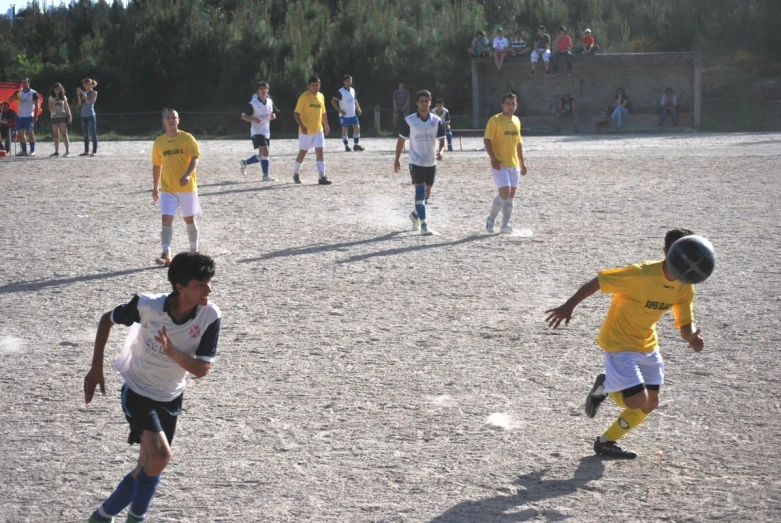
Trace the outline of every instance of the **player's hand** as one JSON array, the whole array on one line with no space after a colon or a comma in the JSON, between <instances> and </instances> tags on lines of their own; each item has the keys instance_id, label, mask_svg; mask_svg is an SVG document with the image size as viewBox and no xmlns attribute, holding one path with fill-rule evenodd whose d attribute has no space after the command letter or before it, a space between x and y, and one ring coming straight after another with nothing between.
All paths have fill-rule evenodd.
<instances>
[{"instance_id":1,"label":"player's hand","mask_svg":"<svg viewBox=\"0 0 781 523\"><path fill-rule=\"evenodd\" d=\"M439 161L442 161L443 159L443 151L439 150L441 151L437 151L436 155L436 159Z\"/></svg>"},{"instance_id":2,"label":"player's hand","mask_svg":"<svg viewBox=\"0 0 781 523\"><path fill-rule=\"evenodd\" d=\"M494 158L491 159L491 166L494 170L498 170L497 171L501 169L501 165L499 159L494 157Z\"/></svg>"},{"instance_id":3,"label":"player's hand","mask_svg":"<svg viewBox=\"0 0 781 523\"><path fill-rule=\"evenodd\" d=\"M83 386L85 398L85 403L88 404L92 401L96 388L99 384L101 393L105 396L105 384L103 371L102 367L96 367L92 366L85 377Z\"/></svg>"},{"instance_id":4,"label":"player's hand","mask_svg":"<svg viewBox=\"0 0 781 523\"><path fill-rule=\"evenodd\" d=\"M324 134L326 135L330 134L330 128L328 124L324 125Z\"/></svg>"},{"instance_id":5,"label":"player's hand","mask_svg":"<svg viewBox=\"0 0 781 523\"><path fill-rule=\"evenodd\" d=\"M394 171L395 173L399 173L401 168L400 161L399 159L396 159L394 163Z\"/></svg>"},{"instance_id":6,"label":"player's hand","mask_svg":"<svg viewBox=\"0 0 781 523\"><path fill-rule=\"evenodd\" d=\"M272 112L270 116L270 120L275 120L276 118L276 114Z\"/></svg>"},{"instance_id":7,"label":"player's hand","mask_svg":"<svg viewBox=\"0 0 781 523\"><path fill-rule=\"evenodd\" d=\"M701 352L704 347L704 340L701 335L701 331L699 328L694 332L693 332L689 339L689 344L692 349L696 352Z\"/></svg>"},{"instance_id":8,"label":"player's hand","mask_svg":"<svg viewBox=\"0 0 781 523\"><path fill-rule=\"evenodd\" d=\"M307 135L309 134L307 128L303 126L300 126L299 129L301 134Z\"/></svg>"},{"instance_id":9,"label":"player's hand","mask_svg":"<svg viewBox=\"0 0 781 523\"><path fill-rule=\"evenodd\" d=\"M565 304L557 308L546 310L545 313L549 314L545 321L549 324L550 328L557 329L562 321L564 321L566 327L570 321L573 310L574 309Z\"/></svg>"},{"instance_id":10,"label":"player's hand","mask_svg":"<svg viewBox=\"0 0 781 523\"><path fill-rule=\"evenodd\" d=\"M185 186L189 183L191 175L187 175L185 176L184 176L179 180L180 186Z\"/></svg>"},{"instance_id":11,"label":"player's hand","mask_svg":"<svg viewBox=\"0 0 781 523\"><path fill-rule=\"evenodd\" d=\"M521 167L520 172L521 176L525 176L527 173L528 172L526 167L524 163Z\"/></svg>"},{"instance_id":12,"label":"player's hand","mask_svg":"<svg viewBox=\"0 0 781 523\"><path fill-rule=\"evenodd\" d=\"M154 188L152 192L152 195L153 201L158 202L159 200L159 190L158 188Z\"/></svg>"},{"instance_id":13,"label":"player's hand","mask_svg":"<svg viewBox=\"0 0 781 523\"><path fill-rule=\"evenodd\" d=\"M259 124L263 123L262 122L262 119L258 118L255 118L255 119L254 123Z\"/></svg>"},{"instance_id":14,"label":"player's hand","mask_svg":"<svg viewBox=\"0 0 781 523\"><path fill-rule=\"evenodd\" d=\"M340 112L340 116L345 117L346 117L346 112L342 111L338 111Z\"/></svg>"},{"instance_id":15,"label":"player's hand","mask_svg":"<svg viewBox=\"0 0 781 523\"><path fill-rule=\"evenodd\" d=\"M356 115L359 116L362 114L362 110L360 109L356 109Z\"/></svg>"},{"instance_id":16,"label":"player's hand","mask_svg":"<svg viewBox=\"0 0 781 523\"><path fill-rule=\"evenodd\" d=\"M156 335L154 339L160 343L164 352L169 358L173 359L173 354L176 350L167 334L166 328L164 326L159 329L157 337Z\"/></svg>"}]
</instances>

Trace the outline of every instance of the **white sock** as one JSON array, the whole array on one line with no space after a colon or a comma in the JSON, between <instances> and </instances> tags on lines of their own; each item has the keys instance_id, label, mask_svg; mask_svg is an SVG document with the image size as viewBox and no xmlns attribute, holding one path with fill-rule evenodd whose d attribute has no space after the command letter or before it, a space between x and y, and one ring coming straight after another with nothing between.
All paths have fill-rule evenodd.
<instances>
[{"instance_id":1,"label":"white sock","mask_svg":"<svg viewBox=\"0 0 781 523\"><path fill-rule=\"evenodd\" d=\"M186 223L188 236L190 243L190 251L195 252L198 250L198 246L199 232L196 223Z\"/></svg>"},{"instance_id":2,"label":"white sock","mask_svg":"<svg viewBox=\"0 0 781 523\"><path fill-rule=\"evenodd\" d=\"M321 177L325 176L325 162L323 161L316 161L316 164L319 175Z\"/></svg>"},{"instance_id":3,"label":"white sock","mask_svg":"<svg viewBox=\"0 0 781 523\"><path fill-rule=\"evenodd\" d=\"M495 220L505 202L498 194L494 199L492 205L489 216L489 218L493 221Z\"/></svg>"},{"instance_id":4,"label":"white sock","mask_svg":"<svg viewBox=\"0 0 781 523\"><path fill-rule=\"evenodd\" d=\"M298 162L295 162L294 173L295 174L297 175L300 174L300 171L303 164Z\"/></svg>"},{"instance_id":5,"label":"white sock","mask_svg":"<svg viewBox=\"0 0 781 523\"><path fill-rule=\"evenodd\" d=\"M514 201L512 198L508 198L504 203L502 211L503 217L502 223L502 227L508 227L510 222L511 217L513 212L514 205Z\"/></svg>"},{"instance_id":6,"label":"white sock","mask_svg":"<svg viewBox=\"0 0 781 523\"><path fill-rule=\"evenodd\" d=\"M171 244L172 240L173 230L172 226L161 226L161 232L162 254L170 254Z\"/></svg>"}]
</instances>

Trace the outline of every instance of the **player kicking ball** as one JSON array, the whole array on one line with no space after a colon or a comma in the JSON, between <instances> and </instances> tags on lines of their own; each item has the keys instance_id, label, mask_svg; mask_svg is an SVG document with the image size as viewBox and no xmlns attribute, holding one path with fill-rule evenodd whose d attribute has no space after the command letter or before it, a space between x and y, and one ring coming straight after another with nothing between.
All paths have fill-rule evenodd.
<instances>
[{"instance_id":1,"label":"player kicking ball","mask_svg":"<svg viewBox=\"0 0 781 523\"><path fill-rule=\"evenodd\" d=\"M413 230L420 231L420 235L430 235L435 234L428 228L426 207L435 180L437 160L443 160L443 152L445 145L445 130L442 120L431 112L431 93L425 90L421 90L416 93L417 112L406 117L400 124L399 137L397 142L394 169L396 173L400 172L400 157L407 139L409 139L409 167L412 183L415 187L415 209L410 214Z\"/></svg>"},{"instance_id":2,"label":"player kicking ball","mask_svg":"<svg viewBox=\"0 0 781 523\"><path fill-rule=\"evenodd\" d=\"M84 380L85 403L91 403L97 386L104 395L105 387L103 364L105 348L113 325L120 324L131 327L124 348L113 365L124 381L121 393L122 408L130 428L128 443L141 445L136 467L122 479L116 489L91 515L89 523L109 522L126 507L130 507L126 521L130 523L143 522L162 473L172 458L171 445L182 405L187 373L202 378L209 373L215 360L220 328L221 314L217 306L210 302L211 282L215 272L215 263L209 256L187 252L176 255L168 268L168 278L173 288L170 294L136 295L126 304L120 305L100 318L91 367Z\"/></svg>"},{"instance_id":3,"label":"player kicking ball","mask_svg":"<svg viewBox=\"0 0 781 523\"><path fill-rule=\"evenodd\" d=\"M612 458L633 459L637 457L636 452L620 447L617 441L643 422L659 403L659 394L664 376L664 364L658 348L656 323L671 308L681 336L696 353L704 348L704 340L694 322L693 305L695 292L694 285L677 279L670 263L670 249L676 241L693 234L692 230L680 228L668 231L665 237L665 259L660 261L645 261L626 267L600 271L597 277L585 284L565 303L559 307L545 311L549 316L545 319L554 330L563 322L567 325L576 306L597 291L614 296L596 342L604 351L605 374L598 375L586 400L586 414L594 418L602 401L609 395L623 409L615 422L593 443L596 454Z\"/></svg>"},{"instance_id":4,"label":"player kicking ball","mask_svg":"<svg viewBox=\"0 0 781 523\"><path fill-rule=\"evenodd\" d=\"M503 96L502 103L502 113L495 115L489 119L484 135L484 141L485 149L490 159L492 176L498 189L498 193L493 202L486 223L486 229L488 233L495 233L495 220L501 210L502 220L500 232L504 234L513 234L513 229L510 224L514 206L514 197L521 176L525 176L527 172L523 156L521 133L521 122L514 114L518 107L517 96L512 93L508 93Z\"/></svg>"},{"instance_id":5,"label":"player kicking ball","mask_svg":"<svg viewBox=\"0 0 781 523\"><path fill-rule=\"evenodd\" d=\"M263 173L262 181L266 182L275 181L270 175L269 170L270 122L276 118L273 102L269 94L269 83L262 81L257 84L257 91L245 108L241 116L242 120L251 124L251 138L254 148L258 150L258 154L240 161L241 174L245 175L248 166L259 162Z\"/></svg>"}]
</instances>

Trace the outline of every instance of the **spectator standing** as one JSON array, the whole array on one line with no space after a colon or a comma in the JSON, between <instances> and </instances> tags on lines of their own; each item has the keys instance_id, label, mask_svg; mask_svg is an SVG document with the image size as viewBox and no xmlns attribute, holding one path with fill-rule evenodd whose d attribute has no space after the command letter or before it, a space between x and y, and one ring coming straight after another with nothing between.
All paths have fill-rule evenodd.
<instances>
[{"instance_id":1,"label":"spectator standing","mask_svg":"<svg viewBox=\"0 0 781 523\"><path fill-rule=\"evenodd\" d=\"M481 30L478 30L474 38L473 38L471 47L467 50L470 56L488 56L491 50L490 43L488 39Z\"/></svg>"},{"instance_id":2,"label":"spectator standing","mask_svg":"<svg viewBox=\"0 0 781 523\"><path fill-rule=\"evenodd\" d=\"M659 128L663 128L667 113L672 117L673 125L677 127L677 120L678 98L673 92L672 87L667 87L662 97L660 103L660 113Z\"/></svg>"},{"instance_id":3,"label":"spectator standing","mask_svg":"<svg viewBox=\"0 0 781 523\"><path fill-rule=\"evenodd\" d=\"M403 81L398 82L398 88L393 93L393 129L398 132L399 116L403 119L410 113L410 101L411 97L410 92L406 89Z\"/></svg>"},{"instance_id":4,"label":"spectator standing","mask_svg":"<svg viewBox=\"0 0 781 523\"><path fill-rule=\"evenodd\" d=\"M628 115L629 111L627 107L628 101L628 97L622 88L617 88L614 104L614 109L611 116L611 119L616 120L616 129L622 129L622 117Z\"/></svg>"},{"instance_id":5,"label":"spectator standing","mask_svg":"<svg viewBox=\"0 0 781 523\"><path fill-rule=\"evenodd\" d=\"M48 103L55 150L50 156L56 157L59 156L59 142L61 136L65 147L65 152L63 157L69 157L69 147L68 126L72 121L72 116L65 92L64 86L58 82L51 87Z\"/></svg>"},{"instance_id":6,"label":"spectator standing","mask_svg":"<svg viewBox=\"0 0 781 523\"><path fill-rule=\"evenodd\" d=\"M10 145L12 132L11 128L15 126L17 119L17 113L10 108L10 104L5 101L0 101L0 147L3 147L6 152L10 153Z\"/></svg>"},{"instance_id":7,"label":"spectator standing","mask_svg":"<svg viewBox=\"0 0 781 523\"><path fill-rule=\"evenodd\" d=\"M98 143L96 128L96 116L94 106L98 94L93 88L98 85L96 81L90 78L84 78L82 82L83 89L77 88L76 92L81 108L80 113L82 130L84 137L84 152L78 156L96 156ZM89 153L89 146L90 136L92 139L92 154Z\"/></svg>"},{"instance_id":8,"label":"spectator standing","mask_svg":"<svg viewBox=\"0 0 781 523\"><path fill-rule=\"evenodd\" d=\"M592 31L588 28L584 30L582 38L581 37L582 54L587 55L592 55L597 53L600 49L592 35Z\"/></svg>"},{"instance_id":9,"label":"spectator standing","mask_svg":"<svg viewBox=\"0 0 781 523\"><path fill-rule=\"evenodd\" d=\"M556 42L556 52L553 61L553 76L557 76L558 72L558 61L561 56L565 56L567 61L567 72L568 76L572 76L572 54L571 50L572 46L572 40L564 26L558 28L558 36Z\"/></svg>"},{"instance_id":10,"label":"spectator standing","mask_svg":"<svg viewBox=\"0 0 781 523\"><path fill-rule=\"evenodd\" d=\"M536 64L541 57L543 59L546 77L549 73L549 64L551 52L550 49L551 40L549 35L545 33L545 26L540 25L537 30L537 36L535 37L533 49L531 53L531 71L530 76L534 76L536 72Z\"/></svg>"},{"instance_id":11,"label":"spectator standing","mask_svg":"<svg viewBox=\"0 0 781 523\"><path fill-rule=\"evenodd\" d=\"M498 28L497 35L494 39L492 44L494 61L497 68L497 74L502 75L501 70L505 58L509 51L509 43L507 39L503 34L503 28Z\"/></svg>"}]
</instances>

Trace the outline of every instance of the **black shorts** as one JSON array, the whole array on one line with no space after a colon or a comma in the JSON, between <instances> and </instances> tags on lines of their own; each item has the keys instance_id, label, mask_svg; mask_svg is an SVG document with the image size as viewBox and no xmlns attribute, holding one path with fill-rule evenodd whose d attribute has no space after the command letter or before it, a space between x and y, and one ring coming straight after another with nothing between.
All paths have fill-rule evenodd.
<instances>
[{"instance_id":1,"label":"black shorts","mask_svg":"<svg viewBox=\"0 0 781 523\"><path fill-rule=\"evenodd\" d=\"M252 138L253 148L257 149L261 147L269 147L270 143L270 139L263 135L253 135Z\"/></svg>"},{"instance_id":2,"label":"black shorts","mask_svg":"<svg viewBox=\"0 0 781 523\"><path fill-rule=\"evenodd\" d=\"M433 186L436 174L436 166L424 167L411 164L409 166L412 183L416 185L424 184L429 186Z\"/></svg>"},{"instance_id":3,"label":"black shorts","mask_svg":"<svg viewBox=\"0 0 781 523\"><path fill-rule=\"evenodd\" d=\"M156 401L136 393L125 384L122 386L121 399L122 407L130 428L128 439L128 444L141 443L140 436L144 430L155 432L164 432L170 446L173 439L178 417L182 409L183 393L172 401L166 402Z\"/></svg>"}]
</instances>

